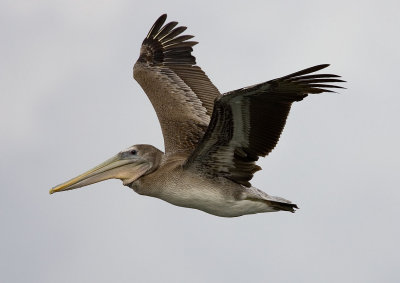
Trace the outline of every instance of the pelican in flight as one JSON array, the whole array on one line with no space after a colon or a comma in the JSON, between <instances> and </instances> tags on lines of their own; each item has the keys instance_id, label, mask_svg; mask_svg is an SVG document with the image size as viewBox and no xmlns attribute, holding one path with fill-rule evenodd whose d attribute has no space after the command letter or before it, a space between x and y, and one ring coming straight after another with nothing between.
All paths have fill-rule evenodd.
<instances>
[{"instance_id":1,"label":"pelican in flight","mask_svg":"<svg viewBox=\"0 0 400 283\"><path fill-rule=\"evenodd\" d=\"M164 24L167 18L165 14L158 18L148 33L141 46L140 55L133 69L133 76L143 89L152 103L161 126L165 147L165 153L150 145L142 144L134 145L124 150L92 169L74 178L51 189L50 194L57 192L75 189L111 178L120 179L124 185L129 187L139 194L159 198L177 206L197 209L220 217L232 217L265 212L285 211L294 212L297 205L283 198L272 196L252 186L250 182L255 172L261 169L256 163L260 156L265 157L274 149L284 128L292 103L303 100L309 94L317 94L325 92L334 92L329 88L342 88L331 83L345 82L332 74L315 74L315 72L328 67L328 64L318 65L269 81L221 94L198 65L192 53L192 47L198 43L190 40L194 36L181 34L187 29L174 21Z\"/></svg>"}]
</instances>

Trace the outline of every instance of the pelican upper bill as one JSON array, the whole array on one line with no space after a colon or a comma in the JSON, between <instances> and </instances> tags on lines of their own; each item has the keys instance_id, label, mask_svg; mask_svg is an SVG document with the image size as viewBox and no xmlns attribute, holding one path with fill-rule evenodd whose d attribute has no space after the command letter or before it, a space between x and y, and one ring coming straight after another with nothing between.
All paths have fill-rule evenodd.
<instances>
[{"instance_id":1,"label":"pelican upper bill","mask_svg":"<svg viewBox=\"0 0 400 283\"><path fill-rule=\"evenodd\" d=\"M180 35L187 29L176 22L165 23L167 16L164 14L158 18L143 41L138 59L133 68L133 76L143 89L152 103L160 123L164 139L165 153L150 145L133 145L95 168L51 189L51 193L80 187L111 178L121 179L128 186L140 194L160 198L175 205L197 209L219 216L231 217L263 212L269 212L282 210L294 212L296 205L285 199L271 196L252 186L250 182L255 172L261 169L256 163L259 157L268 155L275 147L284 128L292 103L302 100L310 94L334 92L330 89L343 88L332 83L345 82L336 75L314 73L329 66L328 64L317 65L273 80L221 94L197 64L192 52L197 42L190 40L194 37L190 35Z\"/></svg>"}]
</instances>

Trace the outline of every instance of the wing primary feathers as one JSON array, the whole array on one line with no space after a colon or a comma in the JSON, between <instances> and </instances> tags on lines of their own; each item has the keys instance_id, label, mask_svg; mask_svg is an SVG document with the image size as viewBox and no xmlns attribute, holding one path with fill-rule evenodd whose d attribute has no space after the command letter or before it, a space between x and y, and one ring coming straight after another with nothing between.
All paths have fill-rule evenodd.
<instances>
[{"instance_id":1,"label":"wing primary feathers","mask_svg":"<svg viewBox=\"0 0 400 283\"><path fill-rule=\"evenodd\" d=\"M322 65L317 65L300 71L290 74L280 78L281 79L286 79L294 77L296 77L311 73L318 71L325 68L329 66L329 64L320 64Z\"/></svg>"},{"instance_id":2,"label":"wing primary feathers","mask_svg":"<svg viewBox=\"0 0 400 283\"><path fill-rule=\"evenodd\" d=\"M174 21L172 22L171 22L167 24L163 27L161 29L154 37L155 38L161 38L165 35L169 33L169 32L179 23Z\"/></svg>"},{"instance_id":3,"label":"wing primary feathers","mask_svg":"<svg viewBox=\"0 0 400 283\"><path fill-rule=\"evenodd\" d=\"M290 80L291 82L306 83L311 83L328 82L345 82L344 80L336 79L322 78L318 78L318 77L314 79L303 79L303 77L300 78L302 79L294 80Z\"/></svg>"},{"instance_id":4,"label":"wing primary feathers","mask_svg":"<svg viewBox=\"0 0 400 283\"><path fill-rule=\"evenodd\" d=\"M322 84L307 84L307 87L312 87L312 88L316 87L329 88L339 88L343 89L344 87L334 85Z\"/></svg>"},{"instance_id":5,"label":"wing primary feathers","mask_svg":"<svg viewBox=\"0 0 400 283\"><path fill-rule=\"evenodd\" d=\"M154 36L158 31L164 23L166 20L167 16L165 13L158 18L151 28L146 38L154 38Z\"/></svg>"},{"instance_id":6,"label":"wing primary feathers","mask_svg":"<svg viewBox=\"0 0 400 283\"><path fill-rule=\"evenodd\" d=\"M195 41L184 41L186 42L181 42L176 44L164 46L164 49L167 50L171 49L175 47L186 47L184 46L192 47L197 44L199 43Z\"/></svg>"},{"instance_id":7,"label":"wing primary feathers","mask_svg":"<svg viewBox=\"0 0 400 283\"><path fill-rule=\"evenodd\" d=\"M164 48L166 48L170 46L172 46L176 44L186 42L186 40L188 40L194 37L195 36L189 35L184 35L177 37L166 42L163 42L162 44Z\"/></svg>"},{"instance_id":8,"label":"wing primary feathers","mask_svg":"<svg viewBox=\"0 0 400 283\"><path fill-rule=\"evenodd\" d=\"M334 91L333 91L325 89L318 88L314 87L315 88L311 88L306 92L313 94L317 94L325 92L333 93L337 93Z\"/></svg>"},{"instance_id":9,"label":"wing primary feathers","mask_svg":"<svg viewBox=\"0 0 400 283\"><path fill-rule=\"evenodd\" d=\"M309 94L317 94L327 92L335 93L330 88L337 89L344 88L330 83L342 83L340 76L328 74L309 74L326 68L329 64L321 64L270 81L229 92L218 98L215 103L214 110L209 126L201 141L192 154L185 165L186 168L197 168L213 176L221 176L249 188L253 174L261 168L255 164L259 156L266 156L274 149L278 142L285 125L292 103L303 99Z\"/></svg>"},{"instance_id":10,"label":"wing primary feathers","mask_svg":"<svg viewBox=\"0 0 400 283\"><path fill-rule=\"evenodd\" d=\"M164 43L168 43L168 41L173 39L180 34L184 32L187 28L188 27L182 26L175 28L170 32L161 38L159 40L163 42Z\"/></svg>"},{"instance_id":11,"label":"wing primary feathers","mask_svg":"<svg viewBox=\"0 0 400 283\"><path fill-rule=\"evenodd\" d=\"M339 78L342 76L331 74L316 74L312 75L306 75L298 77L291 78L287 80L293 81L301 79L305 79L322 78Z\"/></svg>"}]
</instances>

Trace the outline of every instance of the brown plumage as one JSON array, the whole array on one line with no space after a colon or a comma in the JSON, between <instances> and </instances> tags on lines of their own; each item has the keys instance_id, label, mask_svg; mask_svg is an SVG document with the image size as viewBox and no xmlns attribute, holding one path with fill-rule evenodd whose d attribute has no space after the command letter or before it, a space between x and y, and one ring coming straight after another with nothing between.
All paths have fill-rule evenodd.
<instances>
[{"instance_id":1,"label":"brown plumage","mask_svg":"<svg viewBox=\"0 0 400 283\"><path fill-rule=\"evenodd\" d=\"M194 37L190 35L180 35L187 29L176 22L165 23L166 15L162 15L153 25L142 44L139 57L133 69L134 76L149 98L156 112L163 132L166 154L149 145L136 145L131 147L91 170L73 179L54 188L50 192L54 192L73 189L110 178L118 178L138 193L159 198L176 205L199 209L215 215L229 217L255 213L284 210L293 212L297 206L282 198L270 196L264 192L251 186L250 182L255 172L261 169L256 163L259 157L268 155L275 147L281 135L293 102L300 101L309 95L332 91L328 89L342 87L331 84L344 82L335 75L314 73L325 68L328 64L319 65L285 76L259 84L229 92L222 95L196 63L192 48L197 42L190 40Z\"/></svg>"},{"instance_id":2,"label":"brown plumage","mask_svg":"<svg viewBox=\"0 0 400 283\"><path fill-rule=\"evenodd\" d=\"M162 26L166 19L166 15L162 15L155 23L142 44L139 58L134 67L134 77L145 91L157 113L163 133L166 153L172 153L182 151L191 152L202 137L209 123L213 109L214 101L221 94L200 68L196 65L195 57L191 55L192 47L198 42L188 41L194 36L188 35L179 36L187 27L181 27L173 28L178 24L174 22Z\"/></svg>"},{"instance_id":3,"label":"brown plumage","mask_svg":"<svg viewBox=\"0 0 400 283\"><path fill-rule=\"evenodd\" d=\"M221 175L247 187L252 186L249 182L255 172L261 169L255 162L259 156L265 156L271 152L277 143L285 125L292 103L303 99L310 93L331 92L322 88L341 88L337 86L325 84L331 82L344 82L334 78L339 76L327 74L306 75L327 67L326 64L313 67L276 79L263 83L229 92L216 99L214 112L209 126L202 140L190 157L186 167L206 171L214 175Z\"/></svg>"}]
</instances>

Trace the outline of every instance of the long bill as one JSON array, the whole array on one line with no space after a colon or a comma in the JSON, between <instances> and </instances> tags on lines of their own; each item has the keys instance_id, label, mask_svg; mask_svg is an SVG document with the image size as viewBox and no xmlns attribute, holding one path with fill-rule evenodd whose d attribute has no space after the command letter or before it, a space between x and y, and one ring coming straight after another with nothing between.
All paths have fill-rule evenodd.
<instances>
[{"instance_id":1,"label":"long bill","mask_svg":"<svg viewBox=\"0 0 400 283\"><path fill-rule=\"evenodd\" d=\"M120 179L126 184L132 182L145 173L149 167L146 163L142 163L137 160L127 159L122 159L119 153L113 157L109 159L90 170L70 180L56 186L52 188L49 192L51 194L62 191L70 190L86 186L95 183L114 178L116 179Z\"/></svg>"}]
</instances>

